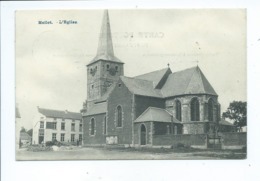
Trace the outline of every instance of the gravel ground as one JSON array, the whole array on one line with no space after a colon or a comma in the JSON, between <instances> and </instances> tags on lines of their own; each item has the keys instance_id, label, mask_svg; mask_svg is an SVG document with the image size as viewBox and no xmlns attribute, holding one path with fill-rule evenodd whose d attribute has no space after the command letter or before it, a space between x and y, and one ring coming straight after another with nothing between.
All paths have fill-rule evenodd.
<instances>
[{"instance_id":1,"label":"gravel ground","mask_svg":"<svg viewBox=\"0 0 260 181\"><path fill-rule=\"evenodd\" d=\"M156 150L148 149L133 149L135 148L128 149L120 148L122 149L102 148L98 148L86 147L80 148L76 147L71 150L49 151L44 151L36 152L28 151L25 149L18 150L16 154L16 160L77 160L144 160L167 160L194 159L198 160L205 159L242 159L246 158L246 153L239 151L233 151L211 150L190 150L190 153L186 150L157 149Z\"/></svg>"}]
</instances>

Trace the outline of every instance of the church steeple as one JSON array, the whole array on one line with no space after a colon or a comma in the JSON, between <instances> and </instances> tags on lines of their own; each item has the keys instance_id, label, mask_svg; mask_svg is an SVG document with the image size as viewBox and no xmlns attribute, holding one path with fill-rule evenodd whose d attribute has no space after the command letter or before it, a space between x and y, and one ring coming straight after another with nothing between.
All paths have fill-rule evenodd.
<instances>
[{"instance_id":1,"label":"church steeple","mask_svg":"<svg viewBox=\"0 0 260 181\"><path fill-rule=\"evenodd\" d=\"M105 10L104 12L103 19L102 23L101 28L99 39L98 47L97 49L97 53L95 57L88 65L89 65L99 60L103 60L115 62L122 63L118 58L114 56L113 44L112 39L109 16L108 11L109 10Z\"/></svg>"},{"instance_id":2,"label":"church steeple","mask_svg":"<svg viewBox=\"0 0 260 181\"><path fill-rule=\"evenodd\" d=\"M90 62L87 66L87 90L88 100L87 107L90 108L90 102L97 101L109 91L111 86L117 82L120 76L124 75L124 66L123 68L124 63L117 58L114 54L110 24L108 12L109 11L105 10L102 23L101 28L96 56Z\"/></svg>"}]
</instances>

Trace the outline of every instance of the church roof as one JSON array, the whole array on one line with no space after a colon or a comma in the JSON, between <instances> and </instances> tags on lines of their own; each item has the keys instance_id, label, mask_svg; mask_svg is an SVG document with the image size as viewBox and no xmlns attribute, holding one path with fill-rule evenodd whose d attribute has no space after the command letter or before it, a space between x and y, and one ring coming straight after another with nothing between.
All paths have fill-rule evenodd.
<instances>
[{"instance_id":1,"label":"church roof","mask_svg":"<svg viewBox=\"0 0 260 181\"><path fill-rule=\"evenodd\" d=\"M154 97L162 98L162 95L160 90L156 89L154 89L154 85L152 81L144 80L135 78L131 78L123 76L120 77L120 78L132 94L140 95Z\"/></svg>"},{"instance_id":2,"label":"church roof","mask_svg":"<svg viewBox=\"0 0 260 181\"><path fill-rule=\"evenodd\" d=\"M154 87L156 88L160 82L161 82L164 77L165 76L170 75L168 74L172 73L170 69L171 68L165 68L160 70L159 70L144 74L137 76L134 78L141 79L151 81L154 83Z\"/></svg>"},{"instance_id":3,"label":"church roof","mask_svg":"<svg viewBox=\"0 0 260 181\"><path fill-rule=\"evenodd\" d=\"M103 19L100 33L98 46L97 53L93 60L90 61L88 65L89 65L100 60L113 61L111 62L124 63L116 57L115 58L114 53L112 39L110 24L108 10L105 10L103 17Z\"/></svg>"},{"instance_id":4,"label":"church roof","mask_svg":"<svg viewBox=\"0 0 260 181\"><path fill-rule=\"evenodd\" d=\"M99 114L106 113L107 111L107 103L105 102L101 102L103 103L97 103L95 104L88 110L87 111L83 116L87 116Z\"/></svg>"},{"instance_id":5,"label":"church roof","mask_svg":"<svg viewBox=\"0 0 260 181\"><path fill-rule=\"evenodd\" d=\"M159 108L153 107L149 107L134 121L135 123L142 122L147 122L151 121L156 122L176 123L180 123L178 124L182 123L179 121L170 114L167 110Z\"/></svg>"},{"instance_id":6,"label":"church roof","mask_svg":"<svg viewBox=\"0 0 260 181\"><path fill-rule=\"evenodd\" d=\"M81 113L71 112L67 111L53 110L49 109L41 108L38 107L38 112L46 116L46 117L59 118L70 119L74 119L81 120L82 118L82 117Z\"/></svg>"},{"instance_id":7,"label":"church roof","mask_svg":"<svg viewBox=\"0 0 260 181\"><path fill-rule=\"evenodd\" d=\"M168 68L142 75L131 78L123 76L120 77L131 93L138 95L147 96L151 97L164 98L181 95L194 94L204 94L217 95L215 91L206 78L198 66L173 73L169 73L172 71ZM160 89L158 89L158 82L162 82L164 80L166 81L162 84Z\"/></svg>"},{"instance_id":8,"label":"church roof","mask_svg":"<svg viewBox=\"0 0 260 181\"><path fill-rule=\"evenodd\" d=\"M198 66L195 67L180 71L170 74L164 85L161 90L164 97L168 97L180 95L191 94L204 94L217 95L215 91L206 78Z\"/></svg>"}]
</instances>

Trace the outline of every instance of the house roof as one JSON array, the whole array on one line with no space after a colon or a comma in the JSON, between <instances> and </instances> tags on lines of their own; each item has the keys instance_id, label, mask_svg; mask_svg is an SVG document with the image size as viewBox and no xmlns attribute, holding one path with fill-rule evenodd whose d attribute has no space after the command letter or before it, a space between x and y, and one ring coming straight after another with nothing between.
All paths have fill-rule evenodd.
<instances>
[{"instance_id":1,"label":"house roof","mask_svg":"<svg viewBox=\"0 0 260 181\"><path fill-rule=\"evenodd\" d=\"M172 73L170 69L171 68L166 68L159 70L144 74L134 77L135 78L145 80L152 81L154 85L154 88L156 88L161 81L162 81L163 77L168 75L168 74Z\"/></svg>"},{"instance_id":2,"label":"house roof","mask_svg":"<svg viewBox=\"0 0 260 181\"><path fill-rule=\"evenodd\" d=\"M89 65L100 60L113 61L111 62L124 63L116 57L114 55L112 39L110 24L108 10L105 10L103 17L103 19L100 33L98 46L97 53L93 60L90 61L88 65Z\"/></svg>"},{"instance_id":3,"label":"house roof","mask_svg":"<svg viewBox=\"0 0 260 181\"><path fill-rule=\"evenodd\" d=\"M198 66L195 67L180 71L170 74L164 85L161 90L164 97L168 97L180 95L191 94L204 94L217 95L215 91L206 78Z\"/></svg>"},{"instance_id":4,"label":"house roof","mask_svg":"<svg viewBox=\"0 0 260 181\"><path fill-rule=\"evenodd\" d=\"M20 139L23 140L31 140L31 137L28 133L24 132L20 132Z\"/></svg>"},{"instance_id":5,"label":"house roof","mask_svg":"<svg viewBox=\"0 0 260 181\"><path fill-rule=\"evenodd\" d=\"M82 118L82 117L81 113L72 112L68 111L53 110L49 109L41 108L38 107L38 112L46 116L47 117L59 118L70 119L74 119L81 120Z\"/></svg>"},{"instance_id":6,"label":"house roof","mask_svg":"<svg viewBox=\"0 0 260 181\"><path fill-rule=\"evenodd\" d=\"M157 122L176 123L181 124L181 122L179 121L170 114L167 110L159 108L153 107L149 107L134 121L135 123L142 122L148 122L152 121L153 122Z\"/></svg>"},{"instance_id":7,"label":"house roof","mask_svg":"<svg viewBox=\"0 0 260 181\"><path fill-rule=\"evenodd\" d=\"M101 103L97 103L92 106L94 107L92 107L88 110L87 111L84 115L83 113L83 116L87 116L99 114L106 113L107 111L107 102L103 102Z\"/></svg>"},{"instance_id":8,"label":"house roof","mask_svg":"<svg viewBox=\"0 0 260 181\"><path fill-rule=\"evenodd\" d=\"M152 81L144 80L135 78L131 78L123 76L120 77L120 78L129 90L131 92L134 94L139 95L154 97L162 98L163 97L160 90L158 89L154 89L154 85Z\"/></svg>"}]
</instances>

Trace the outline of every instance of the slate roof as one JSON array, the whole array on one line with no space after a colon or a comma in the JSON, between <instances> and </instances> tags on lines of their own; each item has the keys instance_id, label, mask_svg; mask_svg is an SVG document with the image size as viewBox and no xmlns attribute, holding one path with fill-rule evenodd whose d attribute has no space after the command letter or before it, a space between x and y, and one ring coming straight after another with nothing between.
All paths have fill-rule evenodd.
<instances>
[{"instance_id":1,"label":"slate roof","mask_svg":"<svg viewBox=\"0 0 260 181\"><path fill-rule=\"evenodd\" d=\"M168 74L172 73L170 69L171 68L165 68L160 70L159 70L144 74L134 77L135 78L145 80L152 81L154 85L154 88L158 86L157 85L161 82L162 78Z\"/></svg>"},{"instance_id":2,"label":"slate roof","mask_svg":"<svg viewBox=\"0 0 260 181\"><path fill-rule=\"evenodd\" d=\"M116 57L114 55L112 39L110 24L108 12L108 10L105 10L103 17L103 19L100 34L98 46L97 53L94 59L90 61L88 65L89 65L97 61L102 60L110 61L120 63L124 63Z\"/></svg>"},{"instance_id":3,"label":"slate roof","mask_svg":"<svg viewBox=\"0 0 260 181\"><path fill-rule=\"evenodd\" d=\"M83 113L83 116L87 116L99 114L106 113L107 111L107 102L101 102L103 103L98 103L93 105L93 107L92 107L88 110L87 111L84 115Z\"/></svg>"},{"instance_id":4,"label":"slate roof","mask_svg":"<svg viewBox=\"0 0 260 181\"><path fill-rule=\"evenodd\" d=\"M81 113L71 112L67 111L53 110L49 109L41 108L38 107L38 112L46 116L46 117L59 118L70 119L81 120L82 118L82 117Z\"/></svg>"},{"instance_id":5,"label":"slate roof","mask_svg":"<svg viewBox=\"0 0 260 181\"><path fill-rule=\"evenodd\" d=\"M142 122L151 122L149 121L157 122L161 122L172 123L170 122L181 124L181 122L179 121L170 114L167 110L159 108L153 107L149 107L134 121L135 123Z\"/></svg>"},{"instance_id":6,"label":"slate roof","mask_svg":"<svg viewBox=\"0 0 260 181\"><path fill-rule=\"evenodd\" d=\"M123 76L120 77L120 78L132 94L147 96L161 98L163 97L160 90L156 89L154 89L154 86L152 81L144 80L135 78L131 78Z\"/></svg>"},{"instance_id":7,"label":"slate roof","mask_svg":"<svg viewBox=\"0 0 260 181\"><path fill-rule=\"evenodd\" d=\"M198 66L184 70L169 74L167 79L161 89L155 89L155 85L158 84L164 75L168 75L165 73L170 70L168 68L142 75L131 78L123 76L120 77L131 93L138 95L154 97L160 98L164 98L181 95L194 94L204 94L217 95L215 91L206 78Z\"/></svg>"},{"instance_id":8,"label":"slate roof","mask_svg":"<svg viewBox=\"0 0 260 181\"><path fill-rule=\"evenodd\" d=\"M164 85L161 90L164 97L168 97L180 95L191 94L204 94L217 95L215 91L206 78L198 66L196 67L195 67L180 71L170 74Z\"/></svg>"}]
</instances>

